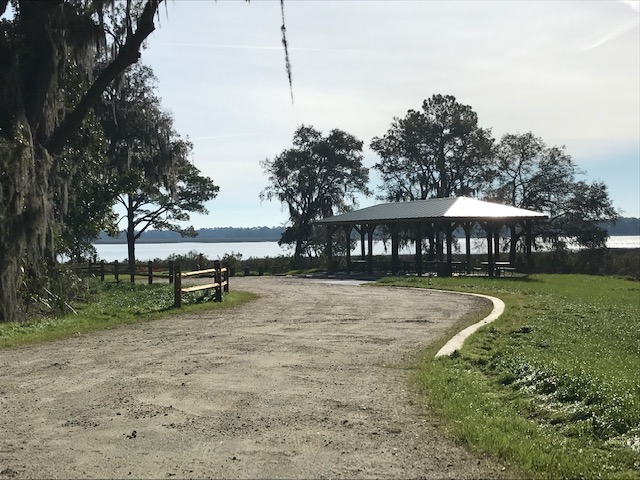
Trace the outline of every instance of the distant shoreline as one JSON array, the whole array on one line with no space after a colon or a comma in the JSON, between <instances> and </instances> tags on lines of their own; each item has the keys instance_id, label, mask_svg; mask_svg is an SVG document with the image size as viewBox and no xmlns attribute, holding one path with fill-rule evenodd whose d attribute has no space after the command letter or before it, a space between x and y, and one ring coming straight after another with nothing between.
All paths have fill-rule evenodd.
<instances>
[{"instance_id":1,"label":"distant shoreline","mask_svg":"<svg viewBox=\"0 0 640 480\"><path fill-rule=\"evenodd\" d=\"M252 239L240 238L218 239L202 239L190 237L191 238L177 239L157 239L145 240L139 239L136 241L136 245L143 244L164 244L187 243L209 243L213 244L218 243L269 243L276 242L280 239L267 238L269 239ZM118 239L113 239L113 241L98 240L91 243L95 245L106 245L127 244L126 240ZM609 236L622 237L635 237L640 236L637 234L619 234ZM458 238L465 238L463 237L455 237Z\"/></svg>"},{"instance_id":2,"label":"distant shoreline","mask_svg":"<svg viewBox=\"0 0 640 480\"><path fill-rule=\"evenodd\" d=\"M279 242L285 229L281 227L263 227L227 227L203 228L195 231L199 234L195 237L181 236L178 232L152 230L143 233L140 238L136 240L136 244L160 244L183 243L246 243ZM615 225L606 226L610 236L640 236L640 218L629 217L631 218L620 218ZM117 237L110 237L104 232L92 243L97 245L120 244L127 244L126 236L123 232ZM454 236L458 238L464 238L464 234L460 235L457 231Z\"/></svg>"},{"instance_id":3,"label":"distant shoreline","mask_svg":"<svg viewBox=\"0 0 640 480\"><path fill-rule=\"evenodd\" d=\"M191 238L177 239L171 239L145 240L139 239L135 241L136 245L143 244L162 244L185 243L251 243L272 242L276 242L280 239L248 239L244 238L214 239L202 239L190 237ZM127 244L127 240L113 239L113 241L98 240L91 243L97 245L122 244Z\"/></svg>"},{"instance_id":4,"label":"distant shoreline","mask_svg":"<svg viewBox=\"0 0 640 480\"><path fill-rule=\"evenodd\" d=\"M178 243L220 243L271 242L280 240L281 236L284 231L284 227L266 227L265 226L248 228L242 227L228 227L204 228L196 230L196 237L184 236L177 232L152 230L144 232L136 242L136 244L155 244ZM110 237L104 231L92 244L127 244L126 234L122 232L116 237Z\"/></svg>"}]
</instances>

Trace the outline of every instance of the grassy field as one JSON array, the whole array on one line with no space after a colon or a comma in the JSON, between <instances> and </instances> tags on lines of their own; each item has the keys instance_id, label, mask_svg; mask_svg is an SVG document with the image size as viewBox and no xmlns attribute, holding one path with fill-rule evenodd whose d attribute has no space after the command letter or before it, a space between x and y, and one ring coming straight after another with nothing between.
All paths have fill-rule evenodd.
<instances>
[{"instance_id":1,"label":"grassy field","mask_svg":"<svg viewBox=\"0 0 640 480\"><path fill-rule=\"evenodd\" d=\"M402 286L437 288L488 294L501 298L507 306L503 316L468 339L461 351L450 358L434 360L433 355L440 345L434 345L424 356L417 370L417 380L428 404L444 418L452 434L474 448L492 453L522 470L526 476L541 478L640 478L640 284L628 280L580 275L540 275L522 279L514 278L384 279L381 283Z\"/></svg>"},{"instance_id":2,"label":"grassy field","mask_svg":"<svg viewBox=\"0 0 640 480\"><path fill-rule=\"evenodd\" d=\"M79 333L95 330L113 328L122 324L128 324L156 319L166 315L231 307L254 299L256 295L246 292L231 291L223 296L223 302L215 303L206 299L199 293L194 293L183 296L183 307L179 310L173 309L173 286L166 284L154 284L152 285L108 282L102 283L96 281L91 283L89 295L85 302L78 302L72 306L78 314L71 313L58 317L51 316L35 318L25 323L0 324L0 348L63 338Z\"/></svg>"}]
</instances>

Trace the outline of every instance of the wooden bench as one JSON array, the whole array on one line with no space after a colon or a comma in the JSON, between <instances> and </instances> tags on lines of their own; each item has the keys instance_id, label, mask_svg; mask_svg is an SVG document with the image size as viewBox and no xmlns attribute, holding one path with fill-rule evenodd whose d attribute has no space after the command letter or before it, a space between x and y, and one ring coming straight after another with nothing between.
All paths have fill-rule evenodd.
<instances>
[{"instance_id":1,"label":"wooden bench","mask_svg":"<svg viewBox=\"0 0 640 480\"><path fill-rule=\"evenodd\" d=\"M228 269L222 266L219 261L215 261L214 268L181 273L179 265L175 267L174 276L174 306L179 309L182 304L182 294L210 290L214 290L214 301L218 302L222 300L223 290L226 294L229 290L229 280ZM182 278L211 275L212 273L216 282L207 284L190 286L182 288Z\"/></svg>"}]
</instances>

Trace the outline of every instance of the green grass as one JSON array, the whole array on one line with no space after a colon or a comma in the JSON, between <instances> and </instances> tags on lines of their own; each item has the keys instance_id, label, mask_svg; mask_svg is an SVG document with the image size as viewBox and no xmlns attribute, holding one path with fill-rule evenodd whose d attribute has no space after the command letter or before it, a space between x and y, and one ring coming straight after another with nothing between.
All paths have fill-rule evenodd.
<instances>
[{"instance_id":1,"label":"green grass","mask_svg":"<svg viewBox=\"0 0 640 480\"><path fill-rule=\"evenodd\" d=\"M475 448L489 452L523 470L527 476L542 478L577 477L636 478L640 477L640 284L615 278L578 275L540 275L522 279L454 278L446 279L385 279L379 283L456 290L494 295L505 301L507 307L503 316L468 339L460 352L450 358L433 360L433 348L425 354L418 368L417 379L428 404L444 418L452 433L461 441Z\"/></svg>"},{"instance_id":2,"label":"green grass","mask_svg":"<svg viewBox=\"0 0 640 480\"><path fill-rule=\"evenodd\" d=\"M109 329L124 324L128 324L157 319L164 316L232 307L255 299L256 295L246 292L231 291L223 296L223 302L214 303L200 293L193 293L183 296L183 306L180 310L173 308L173 285L157 284L152 285L108 282L102 283L96 281L91 284L89 302L73 305L78 314L73 313L59 317L43 317L35 318L25 323L12 323L0 324L0 347L8 347L37 342L49 341L95 330Z\"/></svg>"}]
</instances>

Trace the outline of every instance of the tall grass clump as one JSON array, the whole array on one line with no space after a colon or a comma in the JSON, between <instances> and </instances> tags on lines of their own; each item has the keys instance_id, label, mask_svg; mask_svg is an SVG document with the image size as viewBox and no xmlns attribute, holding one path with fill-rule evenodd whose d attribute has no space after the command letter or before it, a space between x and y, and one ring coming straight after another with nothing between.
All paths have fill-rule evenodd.
<instances>
[{"instance_id":1,"label":"tall grass clump","mask_svg":"<svg viewBox=\"0 0 640 480\"><path fill-rule=\"evenodd\" d=\"M461 351L449 358L435 360L432 355L426 356L419 366L418 380L429 404L447 420L452 432L463 441L477 448L489 451L525 470L528 475L544 478L578 477L638 478L640 473L640 285L636 282L612 278L581 275L538 275L527 278L507 279L468 278L430 279L431 287L469 291L494 295L504 300L507 306L503 316L468 339ZM392 280L386 283L420 286L428 281L418 279L409 282Z\"/></svg>"}]
</instances>

